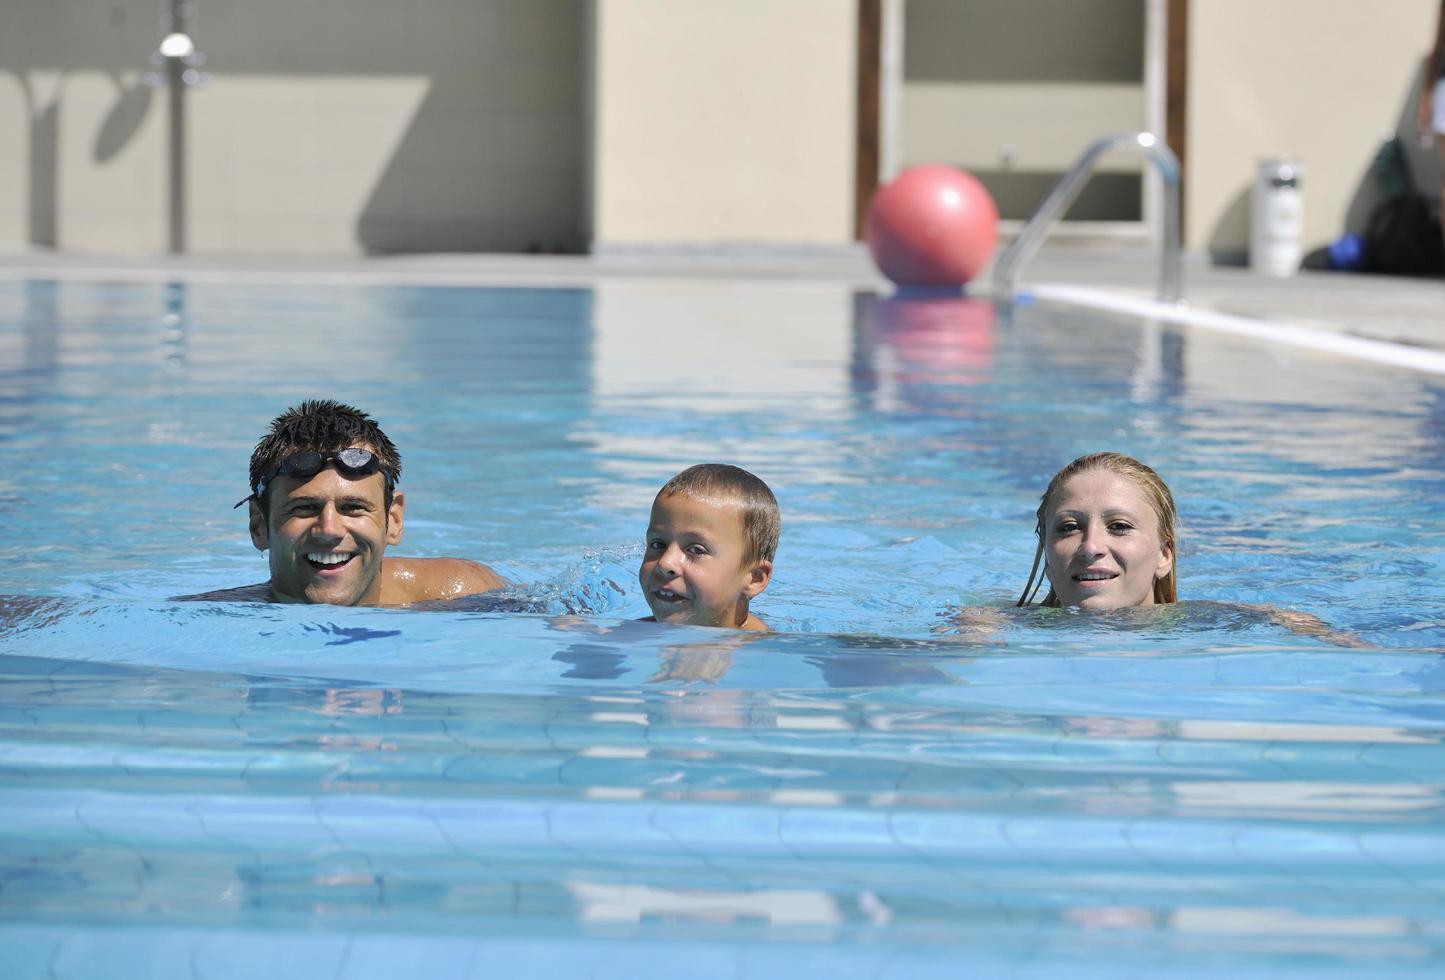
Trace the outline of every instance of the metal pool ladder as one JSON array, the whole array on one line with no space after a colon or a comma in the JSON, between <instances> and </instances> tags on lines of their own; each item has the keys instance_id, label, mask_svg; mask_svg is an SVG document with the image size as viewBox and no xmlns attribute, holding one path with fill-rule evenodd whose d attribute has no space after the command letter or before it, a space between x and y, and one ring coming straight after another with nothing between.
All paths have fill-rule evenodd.
<instances>
[{"instance_id":1,"label":"metal pool ladder","mask_svg":"<svg viewBox=\"0 0 1445 980\"><path fill-rule=\"evenodd\" d=\"M1165 302L1178 302L1182 297L1182 276L1180 226L1180 165L1175 153L1151 132L1136 132L1108 136L1091 143L1054 187L994 266L993 283L995 296L1010 300L1015 294L1017 281L1024 266L1034 257L1052 226L1074 200L1082 186L1093 173L1097 159L1110 150L1121 147L1133 147L1145 154L1160 176L1164 189L1164 215L1158 283L1158 299Z\"/></svg>"}]
</instances>

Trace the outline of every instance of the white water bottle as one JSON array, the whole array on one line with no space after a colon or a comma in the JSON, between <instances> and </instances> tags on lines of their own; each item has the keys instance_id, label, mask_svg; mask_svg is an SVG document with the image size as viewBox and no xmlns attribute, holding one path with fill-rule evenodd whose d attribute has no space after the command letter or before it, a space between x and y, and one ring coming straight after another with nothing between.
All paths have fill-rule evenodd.
<instances>
[{"instance_id":1,"label":"white water bottle","mask_svg":"<svg viewBox=\"0 0 1445 980\"><path fill-rule=\"evenodd\" d=\"M1302 258L1300 241L1302 220L1299 164L1293 158L1262 161L1258 166L1251 204L1250 266L1258 273L1278 277L1292 276L1298 269Z\"/></svg>"}]
</instances>

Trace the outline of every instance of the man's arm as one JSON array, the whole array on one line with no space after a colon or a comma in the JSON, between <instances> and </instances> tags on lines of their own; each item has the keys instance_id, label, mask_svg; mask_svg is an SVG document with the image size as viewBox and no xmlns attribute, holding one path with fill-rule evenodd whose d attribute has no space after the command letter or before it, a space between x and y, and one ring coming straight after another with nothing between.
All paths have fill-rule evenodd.
<instances>
[{"instance_id":1,"label":"man's arm","mask_svg":"<svg viewBox=\"0 0 1445 980\"><path fill-rule=\"evenodd\" d=\"M507 586L508 582L485 565L459 558L400 558L388 557L383 560L381 604L390 606L419 602L453 599L478 594Z\"/></svg>"}]
</instances>

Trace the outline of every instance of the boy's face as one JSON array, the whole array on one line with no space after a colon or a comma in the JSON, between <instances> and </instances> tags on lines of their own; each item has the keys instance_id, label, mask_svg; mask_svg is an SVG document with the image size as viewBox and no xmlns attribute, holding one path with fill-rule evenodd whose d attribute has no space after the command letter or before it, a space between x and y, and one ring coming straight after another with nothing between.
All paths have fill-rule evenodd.
<instances>
[{"instance_id":1,"label":"boy's face","mask_svg":"<svg viewBox=\"0 0 1445 980\"><path fill-rule=\"evenodd\" d=\"M763 560L745 564L746 542L740 507L706 503L681 494L659 495L653 505L639 580L657 622L737 628L747 619L749 601L764 590L771 576L771 561Z\"/></svg>"}]
</instances>

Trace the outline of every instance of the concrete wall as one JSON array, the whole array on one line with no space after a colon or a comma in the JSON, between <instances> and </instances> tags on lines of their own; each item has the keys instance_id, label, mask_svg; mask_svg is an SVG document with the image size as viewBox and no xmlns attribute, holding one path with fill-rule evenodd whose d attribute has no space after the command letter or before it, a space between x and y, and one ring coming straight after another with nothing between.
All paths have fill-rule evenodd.
<instances>
[{"instance_id":1,"label":"concrete wall","mask_svg":"<svg viewBox=\"0 0 1445 980\"><path fill-rule=\"evenodd\" d=\"M903 164L944 163L964 168L979 177L992 192L1004 218L1027 218L1066 168L1087 144L1105 134L1146 128L1144 80L1145 3L1138 0L907 0L904 10L904 47L901 139ZM1071 211L1071 219L1138 220L1142 211L1139 157L1121 154L1104 159Z\"/></svg>"},{"instance_id":2,"label":"concrete wall","mask_svg":"<svg viewBox=\"0 0 1445 980\"><path fill-rule=\"evenodd\" d=\"M848 0L601 0L595 5L595 140L593 158L594 240L599 248L656 243L844 243L852 239L855 123L856 3Z\"/></svg>"},{"instance_id":3,"label":"concrete wall","mask_svg":"<svg viewBox=\"0 0 1445 980\"><path fill-rule=\"evenodd\" d=\"M443 0L418 6L382 0L255 0L231 4L200 1L193 33L213 76L209 85L188 92L187 236L193 251L323 253L366 251L576 249L584 244L583 0ZM166 247L168 122L165 92L141 84L162 30L160 0L4 0L0 16L0 249L36 244L79 250L157 251Z\"/></svg>"},{"instance_id":4,"label":"concrete wall","mask_svg":"<svg viewBox=\"0 0 1445 980\"><path fill-rule=\"evenodd\" d=\"M164 171L164 145L155 92L140 83L158 39L156 4L132 0L104 5L73 0L9 0L0 6L0 248L14 249L32 243L51 247L81 240L99 247L146 251L164 247L164 188L156 176Z\"/></svg>"},{"instance_id":5,"label":"concrete wall","mask_svg":"<svg viewBox=\"0 0 1445 980\"><path fill-rule=\"evenodd\" d=\"M1411 130L1419 65L1431 46L1438 0L1391 0L1385 5L1343 0L1197 0L1190 5L1185 221L1189 249L1208 249L1224 260L1242 259L1248 244L1249 193L1258 159L1286 155L1299 156L1303 170L1304 245L1306 249L1337 238L1348 226L1363 221L1369 189L1368 167L1380 144L1405 119ZM1422 167L1431 164L1427 154L1416 157Z\"/></svg>"},{"instance_id":6,"label":"concrete wall","mask_svg":"<svg viewBox=\"0 0 1445 980\"><path fill-rule=\"evenodd\" d=\"M442 0L417 7L381 0L199 0L194 31L213 81L188 93L187 232L192 251L300 253L419 250L524 250L678 243L843 243L852 238L856 0ZM1372 201L1368 166L1382 138L1412 118L1418 68L1433 31L1437 0L1391 0L1387 11L1355 0L1197 0L1191 3L1186 211L1188 246L1240 259L1248 239L1248 193L1258 158L1294 153L1303 162L1306 248L1361 225ZM0 3L0 247L155 252L167 245L166 94L143 83L162 25L162 0L5 0ZM1031 204L1083 143L1103 131L1143 125L1143 0L906 0L902 163L944 160L993 178L1006 214L1014 197ZM1081 217L1125 217L1137 203L1137 163L1125 157L1080 200ZM1438 160L1415 152L1421 184L1438 180Z\"/></svg>"}]
</instances>

